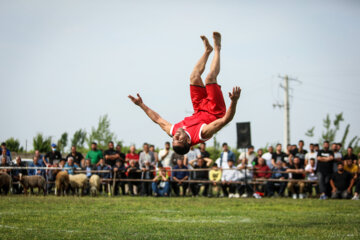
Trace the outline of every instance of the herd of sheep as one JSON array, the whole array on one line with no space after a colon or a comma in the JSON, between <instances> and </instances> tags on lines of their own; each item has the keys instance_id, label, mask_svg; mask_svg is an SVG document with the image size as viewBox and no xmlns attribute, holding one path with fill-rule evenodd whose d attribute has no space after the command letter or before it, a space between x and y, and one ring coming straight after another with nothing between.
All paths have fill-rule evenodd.
<instances>
[{"instance_id":1,"label":"herd of sheep","mask_svg":"<svg viewBox=\"0 0 360 240\"><path fill-rule=\"evenodd\" d=\"M68 194L71 189L73 194L80 194L80 189L82 194L90 185L90 192L92 196L96 196L99 191L101 184L99 175L92 175L89 180L85 174L80 174L70 175L65 171L60 171L56 174L55 187L55 194L58 196L63 196ZM46 196L46 181L44 177L36 175L32 176L24 176L20 174L19 177L19 181L24 189L24 194L27 195L29 189L33 193L33 188L38 188L38 193L42 192ZM4 172L0 172L0 189L4 194L8 194L11 189L12 185L12 180L10 175Z\"/></svg>"}]
</instances>

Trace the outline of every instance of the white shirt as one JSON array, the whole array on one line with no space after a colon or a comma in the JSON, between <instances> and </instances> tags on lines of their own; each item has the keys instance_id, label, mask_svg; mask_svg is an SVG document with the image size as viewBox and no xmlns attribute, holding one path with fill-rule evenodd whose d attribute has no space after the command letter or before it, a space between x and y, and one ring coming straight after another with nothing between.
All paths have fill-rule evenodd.
<instances>
[{"instance_id":1,"label":"white shirt","mask_svg":"<svg viewBox=\"0 0 360 240\"><path fill-rule=\"evenodd\" d=\"M307 177L308 180L314 181L318 180L318 178L316 174L314 173L306 173L308 174ZM309 163L305 168L305 172L306 171L312 170L311 169L315 171L316 170L316 166L312 167Z\"/></svg>"},{"instance_id":2,"label":"white shirt","mask_svg":"<svg viewBox=\"0 0 360 240\"><path fill-rule=\"evenodd\" d=\"M305 158L306 162L307 160L308 166L310 163L310 159L313 158L315 159L315 168L317 165L317 153L315 150L314 152L310 152L306 153Z\"/></svg>"},{"instance_id":3,"label":"white shirt","mask_svg":"<svg viewBox=\"0 0 360 240\"><path fill-rule=\"evenodd\" d=\"M161 151L160 149L159 156L160 159L159 160L162 164L163 167L170 167L171 165L171 158L174 152L174 151L170 149L169 148L168 153L164 159L163 156L165 156L166 152L166 149L162 149Z\"/></svg>"},{"instance_id":4,"label":"white shirt","mask_svg":"<svg viewBox=\"0 0 360 240\"><path fill-rule=\"evenodd\" d=\"M247 167L246 170L245 169L239 170L238 171L238 176L240 180L243 179L245 179L245 173L246 171L246 177L247 179L252 178L252 173L251 168L252 170L252 164L248 162L246 166ZM241 163L237 165L237 169L238 168L242 166L242 163Z\"/></svg>"},{"instance_id":5,"label":"white shirt","mask_svg":"<svg viewBox=\"0 0 360 240\"><path fill-rule=\"evenodd\" d=\"M248 161L248 163L252 163L252 162L256 157L255 151L254 153L253 151L250 155L249 152L242 152L240 155L239 160L241 160L241 161L245 159L245 157Z\"/></svg>"},{"instance_id":6,"label":"white shirt","mask_svg":"<svg viewBox=\"0 0 360 240\"><path fill-rule=\"evenodd\" d=\"M225 161L223 159L222 164L220 164L221 162L221 158L219 158L216 160L216 164L217 164L219 168L228 168L227 158Z\"/></svg>"},{"instance_id":7,"label":"white shirt","mask_svg":"<svg viewBox=\"0 0 360 240\"><path fill-rule=\"evenodd\" d=\"M195 148L194 149L189 151L186 156L187 156L188 162L189 162L193 160L199 158L197 157L201 157L201 153L199 149Z\"/></svg>"},{"instance_id":8,"label":"white shirt","mask_svg":"<svg viewBox=\"0 0 360 240\"><path fill-rule=\"evenodd\" d=\"M262 155L262 158L266 161L266 165L271 169L273 167L271 162L272 158L272 154L269 152L265 153Z\"/></svg>"},{"instance_id":9,"label":"white shirt","mask_svg":"<svg viewBox=\"0 0 360 240\"><path fill-rule=\"evenodd\" d=\"M237 181L238 179L238 171L233 165L232 169L227 170L223 170L222 175L222 181Z\"/></svg>"}]
</instances>

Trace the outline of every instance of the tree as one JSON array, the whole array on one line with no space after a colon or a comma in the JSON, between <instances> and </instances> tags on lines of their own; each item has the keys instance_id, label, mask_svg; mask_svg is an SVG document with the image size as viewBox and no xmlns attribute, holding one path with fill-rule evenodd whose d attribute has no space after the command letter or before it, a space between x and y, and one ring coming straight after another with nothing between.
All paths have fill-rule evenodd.
<instances>
[{"instance_id":1,"label":"tree","mask_svg":"<svg viewBox=\"0 0 360 240\"><path fill-rule=\"evenodd\" d=\"M15 139L12 137L10 138L5 141L7 148L8 149L12 152L23 152L23 147L20 147L20 141L17 139Z\"/></svg>"},{"instance_id":2,"label":"tree","mask_svg":"<svg viewBox=\"0 0 360 240\"><path fill-rule=\"evenodd\" d=\"M51 137L44 137L42 133L38 133L33 139L33 144L34 150L38 150L43 153L51 151Z\"/></svg>"},{"instance_id":3,"label":"tree","mask_svg":"<svg viewBox=\"0 0 360 240\"><path fill-rule=\"evenodd\" d=\"M100 149L105 149L107 146L108 142L113 140L115 138L115 134L110 131L110 120L108 119L108 115L103 115L105 116L100 116L97 128L92 127L91 132L87 140L89 148L91 147L91 143L93 142L97 142L99 150Z\"/></svg>"},{"instance_id":4,"label":"tree","mask_svg":"<svg viewBox=\"0 0 360 240\"><path fill-rule=\"evenodd\" d=\"M65 147L67 146L68 138L68 133L66 132L64 132L61 136L57 143L58 148L60 152L64 152Z\"/></svg>"},{"instance_id":5,"label":"tree","mask_svg":"<svg viewBox=\"0 0 360 240\"><path fill-rule=\"evenodd\" d=\"M78 148L83 148L86 138L87 133L86 133L85 129L81 129L77 130L74 134L72 139L71 140L71 146L76 146Z\"/></svg>"}]
</instances>

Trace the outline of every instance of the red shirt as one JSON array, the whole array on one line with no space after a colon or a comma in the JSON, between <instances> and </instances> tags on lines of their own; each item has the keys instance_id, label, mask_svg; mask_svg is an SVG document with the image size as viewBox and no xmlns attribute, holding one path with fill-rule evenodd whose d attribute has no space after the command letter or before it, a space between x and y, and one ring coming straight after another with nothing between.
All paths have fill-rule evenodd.
<instances>
[{"instance_id":1,"label":"red shirt","mask_svg":"<svg viewBox=\"0 0 360 240\"><path fill-rule=\"evenodd\" d=\"M174 124L171 128L170 133L173 137L178 128L183 128L190 138L191 140L191 145L195 145L199 143L207 141L209 139L203 139L201 135L201 131L204 126L216 120L218 118L217 117L207 112L203 111L200 111L195 113L191 116L187 117L182 121L176 124Z\"/></svg>"},{"instance_id":2,"label":"red shirt","mask_svg":"<svg viewBox=\"0 0 360 240\"><path fill-rule=\"evenodd\" d=\"M135 153L127 153L126 155L126 159L130 160L128 161L133 160L137 162L139 161L139 155Z\"/></svg>"},{"instance_id":3,"label":"red shirt","mask_svg":"<svg viewBox=\"0 0 360 240\"><path fill-rule=\"evenodd\" d=\"M256 165L255 168L254 177L257 178L269 178L271 177L270 168L266 165L260 166L262 165Z\"/></svg>"}]
</instances>

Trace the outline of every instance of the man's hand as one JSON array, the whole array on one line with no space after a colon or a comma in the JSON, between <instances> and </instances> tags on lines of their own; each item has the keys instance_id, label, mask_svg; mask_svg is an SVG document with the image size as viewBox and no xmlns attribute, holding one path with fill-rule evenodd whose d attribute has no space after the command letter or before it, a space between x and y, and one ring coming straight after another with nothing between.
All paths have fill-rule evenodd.
<instances>
[{"instance_id":1,"label":"man's hand","mask_svg":"<svg viewBox=\"0 0 360 240\"><path fill-rule=\"evenodd\" d=\"M231 100L232 101L237 101L239 99L241 92L241 88L236 86L236 87L233 88L233 92L231 92L233 93L229 92L229 97Z\"/></svg>"},{"instance_id":2,"label":"man's hand","mask_svg":"<svg viewBox=\"0 0 360 240\"><path fill-rule=\"evenodd\" d=\"M336 193L335 192L338 190L336 188L332 188L332 192Z\"/></svg>"},{"instance_id":3,"label":"man's hand","mask_svg":"<svg viewBox=\"0 0 360 240\"><path fill-rule=\"evenodd\" d=\"M136 98L131 95L128 96L134 104L138 105L138 106L143 103L141 96L137 93L137 97L139 98Z\"/></svg>"}]
</instances>

